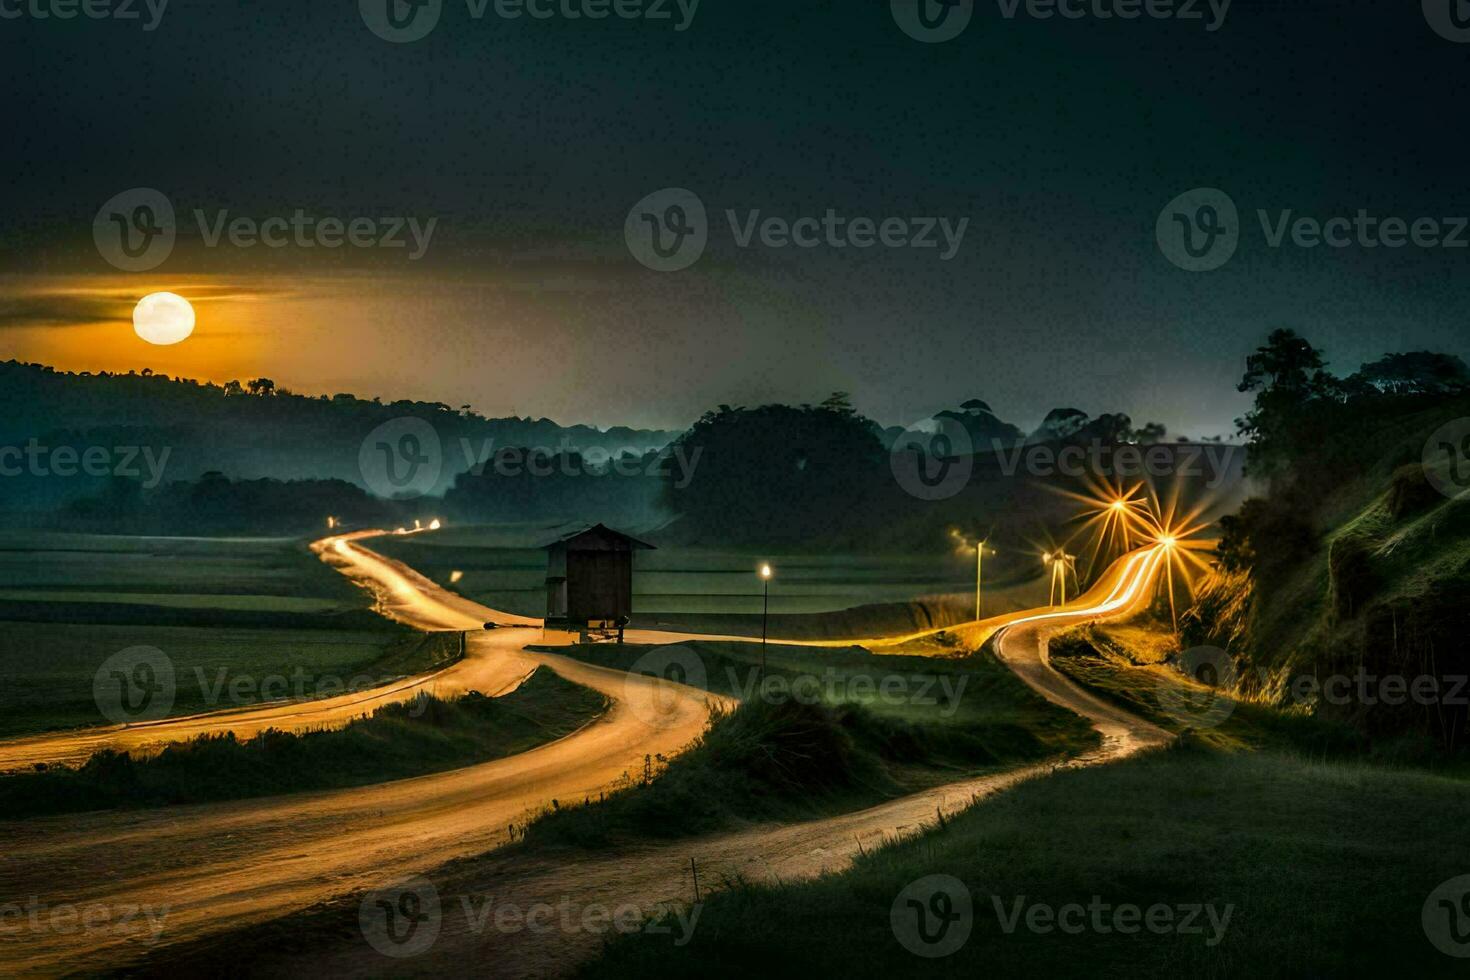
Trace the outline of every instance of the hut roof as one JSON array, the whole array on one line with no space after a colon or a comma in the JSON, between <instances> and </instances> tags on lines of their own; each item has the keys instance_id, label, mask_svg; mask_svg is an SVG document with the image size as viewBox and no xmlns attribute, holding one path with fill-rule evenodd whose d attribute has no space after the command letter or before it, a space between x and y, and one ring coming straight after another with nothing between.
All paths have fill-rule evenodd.
<instances>
[{"instance_id":1,"label":"hut roof","mask_svg":"<svg viewBox=\"0 0 1470 980\"><path fill-rule=\"evenodd\" d=\"M570 551L629 551L637 549L655 550L655 546L641 541L621 532L599 523L584 529L567 534L544 546L545 549L565 548Z\"/></svg>"}]
</instances>

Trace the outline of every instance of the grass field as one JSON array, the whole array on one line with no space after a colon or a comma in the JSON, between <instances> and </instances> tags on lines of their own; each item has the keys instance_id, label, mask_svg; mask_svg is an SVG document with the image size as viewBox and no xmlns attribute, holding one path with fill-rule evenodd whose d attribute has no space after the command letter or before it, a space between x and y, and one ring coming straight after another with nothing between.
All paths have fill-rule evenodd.
<instances>
[{"instance_id":1,"label":"grass field","mask_svg":"<svg viewBox=\"0 0 1470 980\"><path fill-rule=\"evenodd\" d=\"M961 555L757 554L664 547L635 555L633 587L634 625L715 633L758 633L762 606L761 583L755 571L762 562L770 562L776 571L770 591L770 635L793 639L860 636L944 626L974 618L974 558ZM545 615L545 553L539 547L571 529L563 526L496 525L450 527L432 534L376 539L371 547L405 562L436 581L495 609L530 616ZM1043 604L1046 597L1038 562L1030 579L987 581L986 602L990 614Z\"/></svg>"},{"instance_id":2,"label":"grass field","mask_svg":"<svg viewBox=\"0 0 1470 980\"><path fill-rule=\"evenodd\" d=\"M629 773L629 787L599 802L546 813L528 829L528 842L594 846L617 840L697 834L752 820L802 820L854 809L937 784L1092 747L1097 736L1084 721L1045 702L988 655L944 659L872 655L859 648L825 650L769 645L764 683L759 672L759 644L700 642L674 647L595 645L557 649L574 657L620 669L659 674L655 657L676 656L685 682L743 700L732 714L717 717L699 744L667 763L651 759L648 773Z\"/></svg>"},{"instance_id":3,"label":"grass field","mask_svg":"<svg viewBox=\"0 0 1470 980\"><path fill-rule=\"evenodd\" d=\"M241 743L232 734L209 736L165 748L160 754L139 761L115 752L100 753L78 770L62 769L0 777L0 812L11 818L109 808L169 805L358 786L438 772L506 757L568 735L603 713L609 702L600 694L565 680L542 667L513 692L495 699L472 693L446 701L425 695L413 701L385 706L339 730L292 734L270 730Z\"/></svg>"},{"instance_id":4,"label":"grass field","mask_svg":"<svg viewBox=\"0 0 1470 980\"><path fill-rule=\"evenodd\" d=\"M177 686L172 714L189 714L273 697L331 693L341 687L364 687L447 661L454 646L390 623L371 611L369 597L315 558L301 541L290 539L195 539L8 532L0 535L0 737L105 723L93 699L93 679L99 667L110 655L137 645L160 648L174 662Z\"/></svg>"},{"instance_id":5,"label":"grass field","mask_svg":"<svg viewBox=\"0 0 1470 980\"><path fill-rule=\"evenodd\" d=\"M1437 885L1470 869L1470 801L1464 783L1419 772L1344 763L1313 763L1278 754L1174 750L1095 769L1063 771L980 804L935 830L869 854L845 873L787 887L736 885L707 899L691 943L675 948L667 937L643 934L620 938L579 975L598 978L688 975L735 977L769 973L777 963L783 976L972 975L1162 977L1389 975L1463 976L1463 962L1438 953L1421 926L1420 913ZM969 937L945 958L921 959L899 940L930 950L918 933L917 912L899 899L905 887L930 874L948 874L962 881L973 905L967 914L951 903ZM1201 910L1192 931L1142 928L1140 919L1113 918L1123 904L1145 911L1164 904L1182 928L1189 906L1213 906L1224 932ZM1100 929L1087 907L1106 903ZM1075 903L1082 915L1059 911ZM933 896L920 885L921 903Z\"/></svg>"}]
</instances>

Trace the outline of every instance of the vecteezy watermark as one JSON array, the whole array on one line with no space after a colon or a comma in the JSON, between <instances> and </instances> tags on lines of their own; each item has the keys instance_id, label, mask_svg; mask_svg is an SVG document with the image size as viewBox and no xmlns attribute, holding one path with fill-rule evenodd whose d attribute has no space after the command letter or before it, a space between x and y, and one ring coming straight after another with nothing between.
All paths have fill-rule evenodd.
<instances>
[{"instance_id":1,"label":"vecteezy watermark","mask_svg":"<svg viewBox=\"0 0 1470 980\"><path fill-rule=\"evenodd\" d=\"M956 712L970 678L966 675L889 673L878 676L861 673L844 673L828 667L821 673L776 674L762 675L758 667L747 668L743 680L734 666L726 666L726 679L731 689L738 692L741 700L780 704L789 701L805 705L844 703L931 707L939 708L938 716L949 718Z\"/></svg>"},{"instance_id":2,"label":"vecteezy watermark","mask_svg":"<svg viewBox=\"0 0 1470 980\"><path fill-rule=\"evenodd\" d=\"M81 475L96 477L114 476L141 480L142 488L153 489L160 484L172 447L164 447L156 452L152 446L91 446L83 448L68 445L48 447L31 437L24 446L0 445L0 477L32 476L69 478Z\"/></svg>"},{"instance_id":3,"label":"vecteezy watermark","mask_svg":"<svg viewBox=\"0 0 1470 980\"><path fill-rule=\"evenodd\" d=\"M963 947L970 937L974 923L972 899L969 890L961 880L948 874L935 874L923 877L908 884L899 892L890 909L890 923L894 936L904 948L918 956L932 959L950 955Z\"/></svg>"},{"instance_id":4,"label":"vecteezy watermark","mask_svg":"<svg viewBox=\"0 0 1470 980\"><path fill-rule=\"evenodd\" d=\"M102 716L117 725L159 720L170 714L183 684L172 658L156 647L142 645L127 648L108 657L94 674L93 698ZM197 701L211 708L248 706L270 701L322 698L367 692L396 680L397 676L376 676L364 673L349 677L333 674L309 674L299 666L288 673L274 673L261 676L242 673L233 674L224 666L209 672L202 666L192 667L192 679L198 691ZM408 715L419 718L425 706L421 696L408 700Z\"/></svg>"},{"instance_id":5,"label":"vecteezy watermark","mask_svg":"<svg viewBox=\"0 0 1470 980\"><path fill-rule=\"evenodd\" d=\"M1435 431L1425 442L1422 453L1422 465L1426 480L1445 497L1455 498L1470 490L1470 417L1462 417L1447 422Z\"/></svg>"},{"instance_id":6,"label":"vecteezy watermark","mask_svg":"<svg viewBox=\"0 0 1470 980\"><path fill-rule=\"evenodd\" d=\"M144 942L153 942L163 932L170 909L168 905L80 903L49 903L33 894L24 904L17 902L0 903L0 936L25 933L40 934L119 936L141 937Z\"/></svg>"},{"instance_id":7,"label":"vecteezy watermark","mask_svg":"<svg viewBox=\"0 0 1470 980\"><path fill-rule=\"evenodd\" d=\"M1020 16L1038 20L1062 19L1067 20L1136 20L1141 18L1187 22L1201 21L1206 32L1215 32L1223 26L1232 0L996 0L997 11L1004 20L1011 21ZM923 43L939 43L957 38L969 26L974 14L975 0L889 0L894 22L910 37Z\"/></svg>"},{"instance_id":8,"label":"vecteezy watermark","mask_svg":"<svg viewBox=\"0 0 1470 980\"><path fill-rule=\"evenodd\" d=\"M1216 947L1224 938L1235 908L1232 903L1219 907L1212 903L1155 903L1145 906L1127 902L1112 903L1095 894L1087 903L1073 902L1056 905L1030 900L1023 895L1007 900L993 894L989 900L1002 934L1011 935L1021 929L1040 936L1058 932L1072 936L1085 933L1133 935L1146 932L1156 935L1202 936L1205 947ZM895 937L905 949L924 958L951 956L966 944L973 930L975 914L971 893L963 881L948 874L934 874L909 883L898 894L890 910L890 924Z\"/></svg>"},{"instance_id":9,"label":"vecteezy watermark","mask_svg":"<svg viewBox=\"0 0 1470 980\"><path fill-rule=\"evenodd\" d=\"M1443 881L1427 897L1421 912L1421 924L1428 939L1440 952L1455 958L1470 958L1470 873Z\"/></svg>"},{"instance_id":10,"label":"vecteezy watermark","mask_svg":"<svg viewBox=\"0 0 1470 980\"><path fill-rule=\"evenodd\" d=\"M1238 211L1230 197L1217 188L1202 187L1193 189L1177 196L1164 207L1156 221L1156 240L1163 255L1174 265L1191 272L1210 271L1224 265L1234 254L1239 244L1240 232Z\"/></svg>"},{"instance_id":11,"label":"vecteezy watermark","mask_svg":"<svg viewBox=\"0 0 1470 980\"><path fill-rule=\"evenodd\" d=\"M0 20L72 20L79 16L92 20L114 20L124 22L140 22L143 32L152 32L159 26L168 4L169 0L0 0Z\"/></svg>"},{"instance_id":12,"label":"vecteezy watermark","mask_svg":"<svg viewBox=\"0 0 1470 980\"><path fill-rule=\"evenodd\" d=\"M1184 651L1178 658L1177 669L1194 684L1187 686L1162 677L1155 689L1155 700L1161 712L1183 727L1205 729L1217 727L1230 717L1237 702L1226 693L1235 687L1238 677L1233 658L1224 650L1209 646L1198 646Z\"/></svg>"},{"instance_id":13,"label":"vecteezy watermark","mask_svg":"<svg viewBox=\"0 0 1470 980\"><path fill-rule=\"evenodd\" d=\"M692 24L701 0L465 0L466 14L471 21L479 22L489 14L504 21L535 20L601 21L611 17L623 20L642 21L661 26L672 25L674 32L685 32ZM375 36L392 43L409 43L426 37L439 23L444 11L444 0L359 0L359 12L364 23Z\"/></svg>"},{"instance_id":14,"label":"vecteezy watermark","mask_svg":"<svg viewBox=\"0 0 1470 980\"><path fill-rule=\"evenodd\" d=\"M611 475L619 477L672 477L673 489L684 489L691 481L704 447L696 446L689 450L680 442L654 451L630 446L615 451L594 445L580 450L574 447L569 437L563 436L556 448L506 446L496 451L493 438L484 439L477 448L469 438L461 437L458 444L472 476L482 476L487 469L501 477L533 476L598 477Z\"/></svg>"},{"instance_id":15,"label":"vecteezy watermark","mask_svg":"<svg viewBox=\"0 0 1470 980\"><path fill-rule=\"evenodd\" d=\"M1404 247L1458 249L1470 247L1470 216L1422 216L1414 218L1376 215L1361 207L1352 215L1337 215L1324 218L1297 214L1294 209L1255 210L1265 245L1274 250L1288 245L1302 249L1329 248L1395 249ZM1175 197L1159 214L1156 224L1156 236L1161 252L1175 265L1188 271L1211 271L1224 265L1234 256L1243 231L1234 201L1222 191L1214 188L1197 188Z\"/></svg>"},{"instance_id":16,"label":"vecteezy watermark","mask_svg":"<svg viewBox=\"0 0 1470 980\"><path fill-rule=\"evenodd\" d=\"M1022 471L1034 477L1059 476L1077 478L1088 476L1112 477L1121 479L1143 477L1185 477L1204 480L1205 488L1216 489L1229 478L1231 461L1243 449L1229 444L1113 444L1095 438L1084 444L1073 443L1055 447L1043 444L1011 446L993 439L989 450L995 456L1001 475L1011 477Z\"/></svg>"},{"instance_id":17,"label":"vecteezy watermark","mask_svg":"<svg viewBox=\"0 0 1470 980\"><path fill-rule=\"evenodd\" d=\"M368 489L381 497L392 499L412 499L430 493L437 485L442 471L443 459L442 445L436 429L428 421L415 417L406 416L392 419L377 426L364 438L359 451L359 470Z\"/></svg>"},{"instance_id":18,"label":"vecteezy watermark","mask_svg":"<svg viewBox=\"0 0 1470 980\"><path fill-rule=\"evenodd\" d=\"M1456 43L1470 43L1470 11L1463 0L1421 0L1423 14L1430 27L1443 38Z\"/></svg>"},{"instance_id":19,"label":"vecteezy watermark","mask_svg":"<svg viewBox=\"0 0 1470 980\"><path fill-rule=\"evenodd\" d=\"M956 419L946 416L938 419L927 419L906 428L890 448L890 468L897 483L910 495L922 500L935 501L955 496L968 485L974 468L974 446L967 429Z\"/></svg>"},{"instance_id":20,"label":"vecteezy watermark","mask_svg":"<svg viewBox=\"0 0 1470 980\"><path fill-rule=\"evenodd\" d=\"M962 245L970 218L888 216L880 218L846 215L827 207L821 215L790 216L766 215L759 209L723 211L734 244L743 250L758 246L771 249L866 249L876 247L892 249L937 249L940 262L953 259ZM667 188L644 197L631 208L624 223L624 237L630 252L641 264L656 271L667 272L685 269L703 256L711 231L704 204L693 192L683 188Z\"/></svg>"},{"instance_id":21,"label":"vecteezy watermark","mask_svg":"<svg viewBox=\"0 0 1470 980\"><path fill-rule=\"evenodd\" d=\"M731 690L742 702L774 704L794 703L808 705L845 703L891 707L934 707L941 718L954 716L969 682L968 675L899 673L871 674L826 668L820 672L765 672L753 665L742 670L731 664L724 667L724 689ZM647 723L663 728L679 720L680 689L662 681L701 691L709 689L708 667L696 652L683 644L654 647L630 665L626 679L624 702Z\"/></svg>"},{"instance_id":22,"label":"vecteezy watermark","mask_svg":"<svg viewBox=\"0 0 1470 980\"><path fill-rule=\"evenodd\" d=\"M692 480L704 447L686 448L681 442L656 449L645 446L630 446L613 449L597 446L576 449L567 435L554 447L503 446L497 449L493 437L476 442L467 436L458 438L459 461L448 459L437 429L425 419L405 415L377 425L363 440L359 449L359 471L367 488L382 498L413 499L431 493L436 488L446 465L458 464L458 471L478 478L490 473L503 478L529 477L648 478L669 479L674 489L684 489Z\"/></svg>"},{"instance_id":23,"label":"vecteezy watermark","mask_svg":"<svg viewBox=\"0 0 1470 980\"><path fill-rule=\"evenodd\" d=\"M655 728L666 728L678 723L682 715L681 708L689 700L681 687L703 692L708 686L708 672L703 660L693 649L682 645L656 646L636 659L630 666L623 682L623 703L642 721Z\"/></svg>"},{"instance_id":24,"label":"vecteezy watermark","mask_svg":"<svg viewBox=\"0 0 1470 980\"><path fill-rule=\"evenodd\" d=\"M1470 675L1445 675L1423 674L1412 676L1400 674L1377 674L1360 667L1352 674L1333 674L1325 676L1302 674L1290 679L1289 690L1291 700L1300 705L1328 704L1335 706L1399 706L1404 705L1460 707L1470 706Z\"/></svg>"},{"instance_id":25,"label":"vecteezy watermark","mask_svg":"<svg viewBox=\"0 0 1470 980\"><path fill-rule=\"evenodd\" d=\"M984 452L993 462L996 472L1008 479L1022 473L1037 478L1064 477L1070 478L1097 477L1119 479L1181 477L1200 480L1207 489L1217 489L1233 477L1232 462L1243 449L1230 444L1162 443L1148 445L1106 442L1100 439L1057 445L1045 443L1012 443L992 439ZM951 416L925 420L907 428L890 447L890 468L897 483L913 497L930 501L946 499L960 493L973 477L977 450L963 424Z\"/></svg>"},{"instance_id":26,"label":"vecteezy watermark","mask_svg":"<svg viewBox=\"0 0 1470 980\"><path fill-rule=\"evenodd\" d=\"M1233 902L1219 908L1213 903L1155 903L1145 906L1132 903L1109 903L1094 894L1086 905L1076 902L1057 905L1028 901L1027 896L1016 896L1010 903L1004 903L999 895L992 895L992 904L1003 932L1008 935L1022 928L1031 933L1044 935L1056 932L1072 935L1087 933L1132 935L1146 932L1156 935L1202 936L1205 947L1216 947L1224 938L1235 908Z\"/></svg>"},{"instance_id":27,"label":"vecteezy watermark","mask_svg":"<svg viewBox=\"0 0 1470 980\"><path fill-rule=\"evenodd\" d=\"M288 214L259 217L233 214L223 207L210 212L194 208L192 214L199 237L207 249L228 246L241 249L267 248L334 249L346 246L357 248L406 249L409 262L421 259L428 249L439 218L354 216L349 218L316 215L298 207ZM100 255L113 266L124 271L148 271L163 263L173 251L179 233L173 204L167 196L154 188L132 188L109 199L98 211L93 224L94 241Z\"/></svg>"},{"instance_id":28,"label":"vecteezy watermark","mask_svg":"<svg viewBox=\"0 0 1470 980\"><path fill-rule=\"evenodd\" d=\"M140 645L127 648L108 657L95 673L93 687L94 701L103 717L117 725L158 720L168 715L174 703L176 687L173 661L163 651L155 647Z\"/></svg>"},{"instance_id":29,"label":"vecteezy watermark","mask_svg":"<svg viewBox=\"0 0 1470 980\"><path fill-rule=\"evenodd\" d=\"M463 916L463 932L479 937L488 933L514 935L519 933L606 936L609 932L670 936L674 946L684 946L691 940L703 907L701 902L687 908L671 906L651 918L636 904L583 903L564 895L554 902L536 901L525 903L501 900L490 894L461 894L442 900L433 882L421 876L368 893L359 905L359 925L364 938L379 953L399 960L426 953L436 942L446 918L452 914Z\"/></svg>"}]
</instances>

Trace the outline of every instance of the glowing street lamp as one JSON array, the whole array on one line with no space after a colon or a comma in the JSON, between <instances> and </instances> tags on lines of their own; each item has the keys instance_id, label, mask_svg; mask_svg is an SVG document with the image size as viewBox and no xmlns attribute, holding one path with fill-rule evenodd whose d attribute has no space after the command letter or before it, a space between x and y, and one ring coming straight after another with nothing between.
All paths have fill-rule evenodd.
<instances>
[{"instance_id":1,"label":"glowing street lamp","mask_svg":"<svg viewBox=\"0 0 1470 980\"><path fill-rule=\"evenodd\" d=\"M976 575L976 591L975 618L978 622L982 617L982 590L983 556L987 549L987 543L983 540L976 543L977 554ZM991 548L991 554L996 553Z\"/></svg>"},{"instance_id":2,"label":"glowing street lamp","mask_svg":"<svg viewBox=\"0 0 1470 980\"><path fill-rule=\"evenodd\" d=\"M761 650L761 676L764 681L766 666L766 651L769 596L769 583L773 574L771 566L767 563L760 565L759 574L763 582L763 604Z\"/></svg>"},{"instance_id":3,"label":"glowing street lamp","mask_svg":"<svg viewBox=\"0 0 1470 980\"><path fill-rule=\"evenodd\" d=\"M1049 600L1052 605L1065 605L1066 599L1066 576L1069 570L1075 575L1075 566L1076 556L1067 553L1063 550L1058 550L1055 554L1043 553L1043 559L1052 569L1051 584L1051 591ZM1058 590L1060 591L1060 603L1056 602Z\"/></svg>"}]
</instances>

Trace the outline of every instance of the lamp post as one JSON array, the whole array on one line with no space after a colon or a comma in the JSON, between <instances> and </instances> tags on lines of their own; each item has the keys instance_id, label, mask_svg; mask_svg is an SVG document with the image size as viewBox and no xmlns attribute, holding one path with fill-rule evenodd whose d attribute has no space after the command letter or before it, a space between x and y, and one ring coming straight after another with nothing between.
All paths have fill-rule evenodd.
<instances>
[{"instance_id":1,"label":"lamp post","mask_svg":"<svg viewBox=\"0 0 1470 980\"><path fill-rule=\"evenodd\" d=\"M1043 553L1043 560L1051 569L1049 604L1057 605L1057 595L1060 590L1060 605L1065 605L1065 586L1067 570L1072 569L1075 577L1075 566L1076 556L1066 553L1063 549L1059 549L1054 555L1050 553Z\"/></svg>"},{"instance_id":2,"label":"lamp post","mask_svg":"<svg viewBox=\"0 0 1470 980\"><path fill-rule=\"evenodd\" d=\"M763 581L763 602L761 652L761 676L764 681L766 667L766 651L769 598L769 583L772 576L772 570L769 564L763 563L760 568L759 573Z\"/></svg>"},{"instance_id":3,"label":"lamp post","mask_svg":"<svg viewBox=\"0 0 1470 980\"><path fill-rule=\"evenodd\" d=\"M975 620L979 621L982 617L982 586L983 564L983 555L986 549L986 542L982 540L977 542L976 589Z\"/></svg>"}]
</instances>

